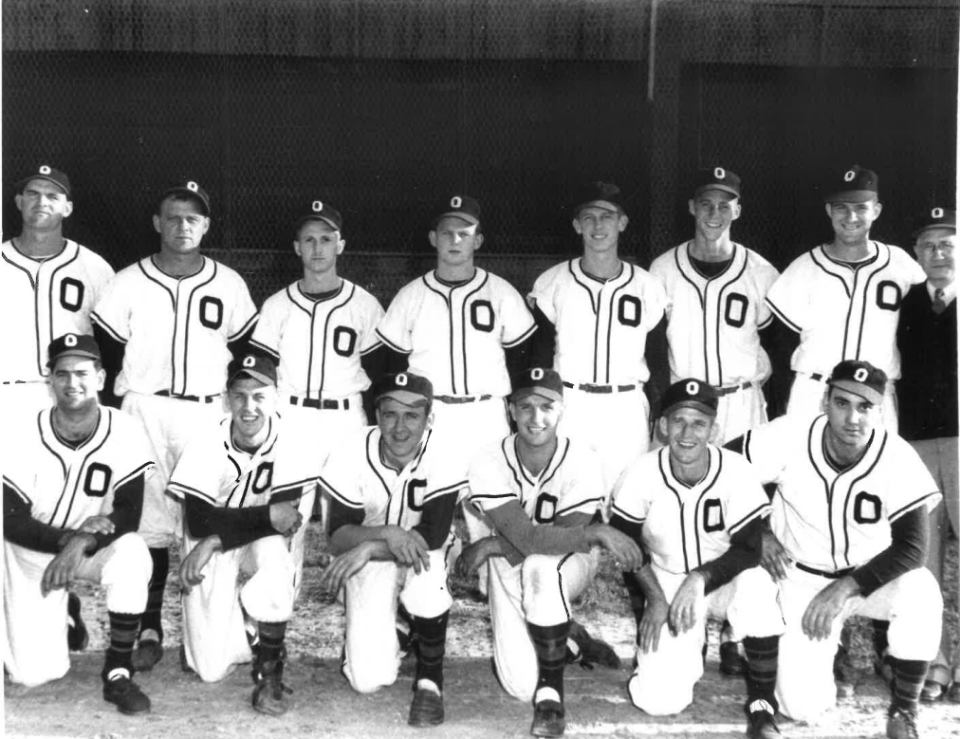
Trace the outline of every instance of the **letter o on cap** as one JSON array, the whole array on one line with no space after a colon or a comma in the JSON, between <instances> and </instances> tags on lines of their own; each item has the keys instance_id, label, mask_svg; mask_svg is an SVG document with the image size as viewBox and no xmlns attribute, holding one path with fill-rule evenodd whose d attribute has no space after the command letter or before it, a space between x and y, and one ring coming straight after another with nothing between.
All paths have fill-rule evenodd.
<instances>
[{"instance_id":1,"label":"letter o on cap","mask_svg":"<svg viewBox=\"0 0 960 739\"><path fill-rule=\"evenodd\" d=\"M686 392L690 395L695 395L699 392L700 388L699 383L695 381L691 381L686 384L685 388Z\"/></svg>"},{"instance_id":2,"label":"letter o on cap","mask_svg":"<svg viewBox=\"0 0 960 739\"><path fill-rule=\"evenodd\" d=\"M323 204L320 200L315 200L312 204L312 210L315 212L321 212L323 209Z\"/></svg>"},{"instance_id":3,"label":"letter o on cap","mask_svg":"<svg viewBox=\"0 0 960 739\"><path fill-rule=\"evenodd\" d=\"M64 340L65 346L70 347L75 347L77 344L77 336L73 334L67 334Z\"/></svg>"},{"instance_id":4,"label":"letter o on cap","mask_svg":"<svg viewBox=\"0 0 960 739\"><path fill-rule=\"evenodd\" d=\"M188 190L192 191L193 192L197 192L199 188L199 187L197 183L193 181L189 181L186 186Z\"/></svg>"},{"instance_id":5,"label":"letter o on cap","mask_svg":"<svg viewBox=\"0 0 960 739\"><path fill-rule=\"evenodd\" d=\"M39 169L39 173L41 174L48 175L52 172L50 167L46 165L42 165Z\"/></svg>"},{"instance_id":6,"label":"letter o on cap","mask_svg":"<svg viewBox=\"0 0 960 739\"><path fill-rule=\"evenodd\" d=\"M537 381L542 380L544 376L544 370L541 368L532 368L530 375L532 380Z\"/></svg>"},{"instance_id":7,"label":"letter o on cap","mask_svg":"<svg viewBox=\"0 0 960 739\"><path fill-rule=\"evenodd\" d=\"M944 212L943 208L937 207L931 211L931 217L935 219L939 219L944 217Z\"/></svg>"},{"instance_id":8,"label":"letter o on cap","mask_svg":"<svg viewBox=\"0 0 960 739\"><path fill-rule=\"evenodd\" d=\"M252 355L247 355L242 362L242 366L246 368L250 368L254 367L256 363L256 358Z\"/></svg>"},{"instance_id":9,"label":"letter o on cap","mask_svg":"<svg viewBox=\"0 0 960 739\"><path fill-rule=\"evenodd\" d=\"M713 172L715 177L720 180L725 179L726 175L725 170L721 167L716 167Z\"/></svg>"},{"instance_id":10,"label":"letter o on cap","mask_svg":"<svg viewBox=\"0 0 960 739\"><path fill-rule=\"evenodd\" d=\"M450 202L450 206L454 208L460 208L462 205L462 198L459 196L454 196Z\"/></svg>"},{"instance_id":11,"label":"letter o on cap","mask_svg":"<svg viewBox=\"0 0 960 739\"><path fill-rule=\"evenodd\" d=\"M408 377L405 373L401 373L396 376L395 380L395 384L399 387L404 387L408 385Z\"/></svg>"},{"instance_id":12,"label":"letter o on cap","mask_svg":"<svg viewBox=\"0 0 960 739\"><path fill-rule=\"evenodd\" d=\"M857 369L854 373L853 377L855 381L863 383L867 380L869 374L866 368L861 367Z\"/></svg>"},{"instance_id":13,"label":"letter o on cap","mask_svg":"<svg viewBox=\"0 0 960 739\"><path fill-rule=\"evenodd\" d=\"M844 182L851 182L856 176L855 170L850 170L845 173L844 178Z\"/></svg>"}]
</instances>

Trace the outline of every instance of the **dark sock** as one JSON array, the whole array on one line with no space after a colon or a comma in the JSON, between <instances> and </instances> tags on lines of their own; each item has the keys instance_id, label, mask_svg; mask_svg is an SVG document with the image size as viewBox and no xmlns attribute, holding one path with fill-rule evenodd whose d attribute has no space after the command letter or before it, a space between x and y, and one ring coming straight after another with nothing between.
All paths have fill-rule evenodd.
<instances>
[{"instance_id":1,"label":"dark sock","mask_svg":"<svg viewBox=\"0 0 960 739\"><path fill-rule=\"evenodd\" d=\"M259 626L260 648L259 654L261 664L268 662L282 660L285 634L287 622L266 622L260 621Z\"/></svg>"},{"instance_id":2,"label":"dark sock","mask_svg":"<svg viewBox=\"0 0 960 739\"><path fill-rule=\"evenodd\" d=\"M637 637L636 641L639 646L639 627L642 620L645 608L645 597L632 572L623 572L622 576L629 596L631 609L634 615L637 632Z\"/></svg>"},{"instance_id":3,"label":"dark sock","mask_svg":"<svg viewBox=\"0 0 960 739\"><path fill-rule=\"evenodd\" d=\"M149 629L156 631L162 642L163 633L161 617L161 612L165 587L169 569L169 552L167 548L151 548L149 550L153 566L152 574L148 587L148 595L146 608L141 621L141 631Z\"/></svg>"},{"instance_id":4,"label":"dark sock","mask_svg":"<svg viewBox=\"0 0 960 739\"><path fill-rule=\"evenodd\" d=\"M873 641L874 651L878 661L882 660L885 656L888 645L888 637L889 621L876 620L872 620L873 630Z\"/></svg>"},{"instance_id":5,"label":"dark sock","mask_svg":"<svg viewBox=\"0 0 960 739\"><path fill-rule=\"evenodd\" d=\"M892 682L892 701L895 706L911 711L917 711L919 698L930 662L915 660L903 660L892 657L887 658L893 670L894 678Z\"/></svg>"},{"instance_id":6,"label":"dark sock","mask_svg":"<svg viewBox=\"0 0 960 739\"><path fill-rule=\"evenodd\" d=\"M132 674L131 656L138 633L142 614L129 614L117 613L108 611L110 626L110 643L106 653L104 669L104 675L117 668L125 668Z\"/></svg>"},{"instance_id":7,"label":"dark sock","mask_svg":"<svg viewBox=\"0 0 960 739\"><path fill-rule=\"evenodd\" d=\"M539 626L528 623L527 627L532 639L536 653L539 671L536 689L546 687L555 689L562 703L564 698L563 685L563 678L566 659L566 646L570 628L569 622L565 622L552 626Z\"/></svg>"},{"instance_id":8,"label":"dark sock","mask_svg":"<svg viewBox=\"0 0 960 739\"><path fill-rule=\"evenodd\" d=\"M443 686L443 663L445 652L445 645L449 611L437 617L431 618L412 617L412 633L416 635L417 672L416 679L428 679L435 683L442 692Z\"/></svg>"},{"instance_id":9,"label":"dark sock","mask_svg":"<svg viewBox=\"0 0 960 739\"><path fill-rule=\"evenodd\" d=\"M755 700L763 700L770 704L775 714L778 709L778 705L774 693L776 685L778 662L779 636L769 636L767 637L745 637L742 641L746 657L747 667L745 676L747 691L747 707Z\"/></svg>"}]
</instances>

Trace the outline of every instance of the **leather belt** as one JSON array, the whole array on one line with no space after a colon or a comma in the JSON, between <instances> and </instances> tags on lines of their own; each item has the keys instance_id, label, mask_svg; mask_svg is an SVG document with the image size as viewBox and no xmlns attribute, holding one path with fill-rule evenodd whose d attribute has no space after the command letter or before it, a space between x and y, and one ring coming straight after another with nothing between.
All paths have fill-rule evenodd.
<instances>
[{"instance_id":1,"label":"leather belt","mask_svg":"<svg viewBox=\"0 0 960 739\"><path fill-rule=\"evenodd\" d=\"M753 386L753 382L748 381L741 384L726 387L716 388L717 394L720 398L721 397L743 390L747 390Z\"/></svg>"},{"instance_id":2,"label":"leather belt","mask_svg":"<svg viewBox=\"0 0 960 739\"><path fill-rule=\"evenodd\" d=\"M488 394L477 396L455 396L437 395L433 399L447 404L462 404L474 402L480 402L489 400L494 396Z\"/></svg>"},{"instance_id":3,"label":"leather belt","mask_svg":"<svg viewBox=\"0 0 960 739\"><path fill-rule=\"evenodd\" d=\"M815 381L819 382L827 379L825 375L820 373L809 373L809 377Z\"/></svg>"},{"instance_id":4,"label":"leather belt","mask_svg":"<svg viewBox=\"0 0 960 739\"><path fill-rule=\"evenodd\" d=\"M189 395L179 395L173 394L168 390L163 390L155 393L156 396L165 397L176 399L196 402L204 404L210 404L220 399L222 395L218 394L205 396Z\"/></svg>"},{"instance_id":5,"label":"leather belt","mask_svg":"<svg viewBox=\"0 0 960 739\"><path fill-rule=\"evenodd\" d=\"M2 381L1 385L13 385L26 384L30 384L31 381L17 380L12 381ZM43 382L42 380L36 382Z\"/></svg>"},{"instance_id":6,"label":"leather belt","mask_svg":"<svg viewBox=\"0 0 960 739\"><path fill-rule=\"evenodd\" d=\"M583 383L581 384L575 384L564 381L563 386L589 393L607 394L632 391L640 386L638 384L620 385L599 385Z\"/></svg>"},{"instance_id":7,"label":"leather belt","mask_svg":"<svg viewBox=\"0 0 960 739\"><path fill-rule=\"evenodd\" d=\"M299 398L295 396L290 396L290 402L292 405L321 410L349 410L350 406L349 398L340 400L334 399L321 399Z\"/></svg>"},{"instance_id":8,"label":"leather belt","mask_svg":"<svg viewBox=\"0 0 960 739\"><path fill-rule=\"evenodd\" d=\"M807 566L799 562L795 562L795 566L802 571L830 579L839 579L853 572L854 568L851 567L840 570L832 571L827 571L821 570Z\"/></svg>"}]
</instances>

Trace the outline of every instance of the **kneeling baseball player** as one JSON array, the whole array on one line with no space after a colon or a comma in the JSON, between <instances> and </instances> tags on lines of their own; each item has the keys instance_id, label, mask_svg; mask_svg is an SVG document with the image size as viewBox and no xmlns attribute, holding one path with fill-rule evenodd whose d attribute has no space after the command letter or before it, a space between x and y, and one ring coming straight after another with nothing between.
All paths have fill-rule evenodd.
<instances>
[{"instance_id":1,"label":"kneeling baseball player","mask_svg":"<svg viewBox=\"0 0 960 739\"><path fill-rule=\"evenodd\" d=\"M306 440L284 427L277 413L276 367L268 357L249 354L229 362L226 398L232 415L202 431L186 446L169 482L169 492L185 502L186 530L180 579L186 593L183 599L183 634L185 663L205 681L220 681L238 664L251 661L252 647L256 657L252 703L256 711L276 716L287 712L286 693L290 692L282 682L285 655L284 638L295 600L296 563L290 549L290 541L312 509L319 469ZM255 639L247 635L245 620L257 625ZM238 580L242 573L247 578L241 587Z\"/></svg>"},{"instance_id":2,"label":"kneeling baseball player","mask_svg":"<svg viewBox=\"0 0 960 739\"><path fill-rule=\"evenodd\" d=\"M335 593L345 588L346 632L342 670L353 689L367 694L395 682L402 657L395 625L399 600L411 618L411 636L416 646L417 666L408 724L419 727L443 723L443 666L448 616L453 600L447 588L447 559L454 541L451 527L460 492L466 487L466 461L431 430L433 391L430 380L410 372L384 375L373 390L377 425L352 436L329 456L320 483L331 496L330 513L331 548L337 556L323 575L321 586Z\"/></svg>"},{"instance_id":3,"label":"kneeling baseball player","mask_svg":"<svg viewBox=\"0 0 960 739\"><path fill-rule=\"evenodd\" d=\"M534 368L515 375L508 408L519 430L476 456L470 463L470 502L482 512L495 534L475 542L463 550L461 567L472 576L484 562L489 562L489 594L496 670L502 686L514 697L534 703L533 736L562 737L565 727L563 678L571 626L571 600L586 589L596 572L597 557L591 554L592 547L607 548L628 571L641 564L641 550L632 539L607 525L593 522L606 495L600 458L591 449L556 434L562 412L564 386L559 374L550 369Z\"/></svg>"},{"instance_id":4,"label":"kneeling baseball player","mask_svg":"<svg viewBox=\"0 0 960 739\"><path fill-rule=\"evenodd\" d=\"M69 333L56 339L49 345L48 362L56 406L34 413L32 425L14 428L16 439L5 438L4 448L18 451L5 457L3 480L4 513L3 666L13 682L33 686L63 677L70 667L67 640L67 588L80 579L104 585L110 628L110 640L102 673L104 699L128 715L149 712L150 700L132 680L131 656L146 602L152 562L145 542L136 534L141 515L145 479L154 467L147 438L137 422L116 410L98 405L98 394L106 382L99 349L94 337Z\"/></svg>"},{"instance_id":5,"label":"kneeling baseball player","mask_svg":"<svg viewBox=\"0 0 960 739\"><path fill-rule=\"evenodd\" d=\"M635 576L647 602L638 630L637 666L628 684L633 704L652 715L676 714L693 701L693 688L703 673L704 626L706 617L727 618L737 641L742 637L746 655L748 734L754 739L768 739L781 736L774 721L777 706L774 692L776 673L765 659L784 629L775 583L759 565L761 520L770 514L769 500L750 464L736 453L716 447L718 395L714 387L689 377L670 386L658 427L668 446L637 458L619 480L613 494L611 524L643 544L652 561Z\"/></svg>"}]
</instances>

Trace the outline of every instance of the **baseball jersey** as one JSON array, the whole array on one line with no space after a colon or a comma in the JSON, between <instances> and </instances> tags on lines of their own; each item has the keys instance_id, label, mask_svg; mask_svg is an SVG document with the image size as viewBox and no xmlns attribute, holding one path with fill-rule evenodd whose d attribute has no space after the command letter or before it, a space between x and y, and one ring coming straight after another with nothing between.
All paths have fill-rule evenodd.
<instances>
[{"instance_id":1,"label":"baseball jersey","mask_svg":"<svg viewBox=\"0 0 960 739\"><path fill-rule=\"evenodd\" d=\"M585 446L573 443L570 439L560 436L553 457L539 475L532 475L520 461L517 448L517 435L513 434L478 454L471 461L469 470L470 492L469 500L481 511L486 512L512 501L518 501L534 525L551 524L559 517L573 513L585 513L592 515L598 510L605 493L600 461L595 452Z\"/></svg>"},{"instance_id":2,"label":"baseball jersey","mask_svg":"<svg viewBox=\"0 0 960 739\"><path fill-rule=\"evenodd\" d=\"M109 515L113 510L114 493L121 486L140 475L147 474L154 468L150 446L143 431L135 420L115 409L101 406L99 421L92 436L75 449L61 441L52 424L53 409L46 409L35 415L33 426L6 429L7 449L16 449L16 453L5 455L3 480L29 507L33 518L52 527L76 529L90 516Z\"/></svg>"},{"instance_id":3,"label":"baseball jersey","mask_svg":"<svg viewBox=\"0 0 960 739\"><path fill-rule=\"evenodd\" d=\"M408 370L431 379L436 395L468 395L487 394L503 397L512 391L503 349L519 345L535 331L535 322L521 295L505 280L478 267L473 279L453 287L438 279L434 270L403 287L394 298L377 330L380 339L393 350L409 355Z\"/></svg>"},{"instance_id":4,"label":"baseball jersey","mask_svg":"<svg viewBox=\"0 0 960 739\"><path fill-rule=\"evenodd\" d=\"M771 371L769 358L761 346L758 331L770 323L773 315L763 299L779 274L769 262L755 252L739 244L733 244L732 260L722 273L709 278L696 269L690 257L691 242L687 242L668 251L652 262L650 273L659 280L666 294L667 335L672 383L691 376L720 387L767 379Z\"/></svg>"},{"instance_id":5,"label":"baseball jersey","mask_svg":"<svg viewBox=\"0 0 960 739\"><path fill-rule=\"evenodd\" d=\"M297 281L266 300L250 343L278 360L278 387L281 397L289 395L308 398L343 398L367 389L371 383L361 365L360 358L380 344L374 332L384 313L378 301L368 291L344 279L336 295L317 301L304 296Z\"/></svg>"},{"instance_id":6,"label":"baseball jersey","mask_svg":"<svg viewBox=\"0 0 960 739\"><path fill-rule=\"evenodd\" d=\"M0 292L3 302L3 313L7 318L0 323L0 342L4 347L0 360L0 382L43 381L49 373L46 363L48 346L52 340L67 333L92 334L90 314L114 272L103 258L73 241L66 240L61 253L45 259L35 259L20 253L9 240L0 246Z\"/></svg>"},{"instance_id":7,"label":"baseball jersey","mask_svg":"<svg viewBox=\"0 0 960 739\"><path fill-rule=\"evenodd\" d=\"M212 395L222 392L226 379L226 367L231 358L227 343L243 335L257 319L257 312L244 280L233 270L205 256L198 273L178 278L158 269L151 255L118 272L93 310L92 319L125 347L122 369L116 380L115 394L124 395L128 390L148 394L166 391L173 395Z\"/></svg>"},{"instance_id":8,"label":"baseball jersey","mask_svg":"<svg viewBox=\"0 0 960 739\"><path fill-rule=\"evenodd\" d=\"M416 457L401 470L395 470L383 460L380 450L381 432L377 426L353 434L329 457L320 478L321 486L346 507L364 511L363 526L395 525L408 530L420 524L422 508L425 504L446 495L458 495L467 485L466 460L457 450L441 443L432 431L426 430Z\"/></svg>"},{"instance_id":9,"label":"baseball jersey","mask_svg":"<svg viewBox=\"0 0 960 739\"><path fill-rule=\"evenodd\" d=\"M786 416L752 430L744 436L744 454L753 464L762 482L777 482L771 521L774 532L792 559L813 568L833 571L862 565L891 545L891 524L906 513L920 506L934 507L940 498L937 487L917 453L901 438L880 427L875 430L861 459L850 468L839 472L825 455L826 414L812 420Z\"/></svg>"},{"instance_id":10,"label":"baseball jersey","mask_svg":"<svg viewBox=\"0 0 960 739\"><path fill-rule=\"evenodd\" d=\"M619 480L613 491L612 513L632 523L642 524L644 542L655 564L667 572L685 574L719 557L729 549L731 537L751 521L770 514L769 500L750 464L738 454L708 444L709 464L705 477L694 485L688 485L675 476L671 467L669 447L664 447L636 459Z\"/></svg>"},{"instance_id":11,"label":"baseball jersey","mask_svg":"<svg viewBox=\"0 0 960 739\"><path fill-rule=\"evenodd\" d=\"M319 478L320 462L308 440L295 433L286 433L281 419L275 415L268 419L269 427L267 438L255 452L251 453L237 447L232 438L232 420L229 416L187 443L168 484L168 493L183 500L188 494L216 507L245 508L268 505L274 497L286 492L301 491L305 494L315 487Z\"/></svg>"},{"instance_id":12,"label":"baseball jersey","mask_svg":"<svg viewBox=\"0 0 960 739\"><path fill-rule=\"evenodd\" d=\"M538 277L530 297L556 328L554 368L565 381L573 383L606 384L646 382L650 375L645 356L646 336L662 319L666 300L662 287L648 272L632 264L621 262L621 271L617 276L605 281L590 276L581 268L581 259L577 258L555 266Z\"/></svg>"},{"instance_id":13,"label":"baseball jersey","mask_svg":"<svg viewBox=\"0 0 960 739\"><path fill-rule=\"evenodd\" d=\"M800 343L790 360L793 371L827 376L838 362L849 359L864 360L885 371L889 379L894 380L900 377L900 358L895 339L901 301L911 285L925 281L925 275L918 263L898 247L870 241L872 257L851 267L828 256L822 245L803 254L791 263L769 290L766 301L777 316L789 327L800 334Z\"/></svg>"}]
</instances>

